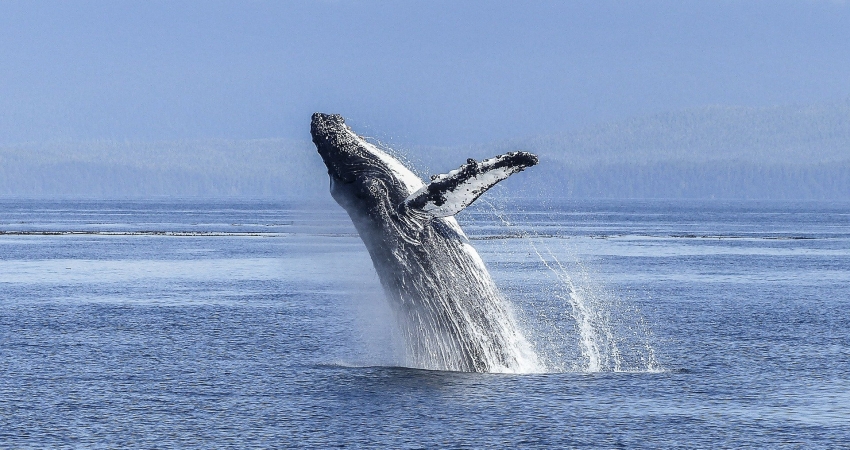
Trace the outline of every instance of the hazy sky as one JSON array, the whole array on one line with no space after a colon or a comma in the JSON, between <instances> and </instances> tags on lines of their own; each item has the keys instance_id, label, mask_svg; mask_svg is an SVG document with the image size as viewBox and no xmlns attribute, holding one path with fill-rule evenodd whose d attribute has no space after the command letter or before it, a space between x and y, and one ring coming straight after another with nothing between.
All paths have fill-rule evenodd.
<instances>
[{"instance_id":1,"label":"hazy sky","mask_svg":"<svg viewBox=\"0 0 850 450\"><path fill-rule=\"evenodd\" d=\"M303 1L187 2L94 2L0 1L0 143L70 139L157 140L211 138L309 138L309 115L315 111L343 113L362 132L405 144L457 144L486 142L503 138L556 133L589 123L703 105L765 105L823 102L850 97L850 3L837 1L686 1L488 2L458 1L454 2Z\"/></svg>"}]
</instances>

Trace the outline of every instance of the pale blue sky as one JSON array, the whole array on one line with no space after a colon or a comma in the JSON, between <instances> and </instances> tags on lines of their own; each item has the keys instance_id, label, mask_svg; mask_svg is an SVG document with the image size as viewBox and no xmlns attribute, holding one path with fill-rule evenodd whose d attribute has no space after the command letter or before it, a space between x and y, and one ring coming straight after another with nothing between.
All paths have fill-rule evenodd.
<instances>
[{"instance_id":1,"label":"pale blue sky","mask_svg":"<svg viewBox=\"0 0 850 450\"><path fill-rule=\"evenodd\" d=\"M590 123L706 105L770 105L826 102L850 97L850 3L801 0L796 1L614 2L417 2L340 1L294 2L64 2L0 1L0 145L25 141L109 139L152 140L220 138L309 138L309 115L315 111L343 113L360 131L405 144L464 144L562 132Z\"/></svg>"}]
</instances>

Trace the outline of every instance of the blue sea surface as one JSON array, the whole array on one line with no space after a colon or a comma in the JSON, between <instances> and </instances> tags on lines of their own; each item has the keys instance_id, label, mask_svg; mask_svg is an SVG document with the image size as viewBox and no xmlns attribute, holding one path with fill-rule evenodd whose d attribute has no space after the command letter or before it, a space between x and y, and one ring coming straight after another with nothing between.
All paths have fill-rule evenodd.
<instances>
[{"instance_id":1,"label":"blue sea surface","mask_svg":"<svg viewBox=\"0 0 850 450\"><path fill-rule=\"evenodd\" d=\"M0 200L0 448L279 448L283 447L472 448L742 448L846 448L850 435L850 203L779 203L703 201L511 201L496 205L482 201L458 217L547 368L542 373L489 374L430 371L404 367L404 351L367 252L344 211L336 206L261 202L97 202Z\"/></svg>"}]
</instances>

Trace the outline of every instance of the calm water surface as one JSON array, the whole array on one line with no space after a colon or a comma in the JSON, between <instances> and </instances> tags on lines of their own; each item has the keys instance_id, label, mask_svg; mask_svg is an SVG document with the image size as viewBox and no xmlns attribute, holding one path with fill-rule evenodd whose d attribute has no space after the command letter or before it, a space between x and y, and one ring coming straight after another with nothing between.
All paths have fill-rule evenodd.
<instances>
[{"instance_id":1,"label":"calm water surface","mask_svg":"<svg viewBox=\"0 0 850 450\"><path fill-rule=\"evenodd\" d=\"M837 448L850 441L850 203L590 202L482 204L458 217L547 365L547 373L506 375L441 372L408 368L368 255L343 210L279 203L38 202L0 201L0 448L121 447L455 447L702 447Z\"/></svg>"}]
</instances>

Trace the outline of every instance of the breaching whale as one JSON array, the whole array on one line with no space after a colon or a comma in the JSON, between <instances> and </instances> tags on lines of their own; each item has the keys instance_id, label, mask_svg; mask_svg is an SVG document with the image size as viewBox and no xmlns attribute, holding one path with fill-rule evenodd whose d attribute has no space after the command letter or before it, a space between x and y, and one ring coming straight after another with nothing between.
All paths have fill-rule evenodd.
<instances>
[{"instance_id":1,"label":"breaching whale","mask_svg":"<svg viewBox=\"0 0 850 450\"><path fill-rule=\"evenodd\" d=\"M496 287L484 264L453 216L498 182L537 163L537 156L526 152L512 152L479 162L470 159L458 169L436 176L427 184L395 158L356 134L346 125L342 116L317 113L312 116L311 129L312 139L328 170L331 195L348 213L366 247L405 338L410 357L414 366L428 369L482 372L515 372L537 370L537 356L521 332L508 305Z\"/></svg>"}]
</instances>

